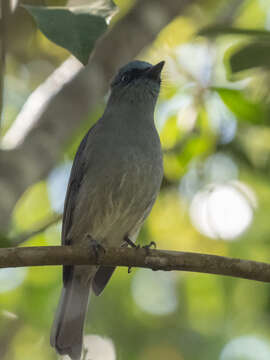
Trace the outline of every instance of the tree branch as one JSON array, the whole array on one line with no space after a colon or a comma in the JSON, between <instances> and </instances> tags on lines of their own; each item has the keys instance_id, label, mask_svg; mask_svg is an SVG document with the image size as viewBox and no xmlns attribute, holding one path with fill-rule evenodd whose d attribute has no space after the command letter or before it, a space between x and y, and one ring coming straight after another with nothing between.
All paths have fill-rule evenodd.
<instances>
[{"instance_id":1,"label":"tree branch","mask_svg":"<svg viewBox=\"0 0 270 360\"><path fill-rule=\"evenodd\" d=\"M164 270L168 271L175 270L195 272L212 274L229 276L265 282L270 282L270 264L252 261L207 254L159 250L120 248L107 248L105 253L101 253L98 260L91 248L87 248L67 246L48 246L44 247L32 247L10 248L0 249L0 268L11 267L41 266L48 265L90 265L119 266L148 268L155 270Z\"/></svg>"}]
</instances>

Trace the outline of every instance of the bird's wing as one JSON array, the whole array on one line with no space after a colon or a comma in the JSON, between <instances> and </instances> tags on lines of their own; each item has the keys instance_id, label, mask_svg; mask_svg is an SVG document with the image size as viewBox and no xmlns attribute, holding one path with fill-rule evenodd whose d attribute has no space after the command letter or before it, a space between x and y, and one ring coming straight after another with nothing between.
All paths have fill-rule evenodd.
<instances>
[{"instance_id":1,"label":"bird's wing","mask_svg":"<svg viewBox=\"0 0 270 360\"><path fill-rule=\"evenodd\" d=\"M68 185L65 200L63 217L62 230L62 245L70 245L72 240L67 238L67 236L72 224L72 216L75 204L76 196L80 187L82 180L84 176L84 167L85 167L83 154L86 144L89 132L88 132L83 139L80 144L74 159L73 165L71 171Z\"/></svg>"},{"instance_id":2,"label":"bird's wing","mask_svg":"<svg viewBox=\"0 0 270 360\"><path fill-rule=\"evenodd\" d=\"M76 198L85 174L86 166L87 166L85 157L84 152L86 145L87 141L89 141L89 137L93 134L93 130L96 126L95 124L87 133L84 137L80 144L74 159L73 165L72 167L65 199L63 218L62 228L62 232L61 241L62 245L71 245L73 240L67 237L72 225L73 216L73 212L76 205ZM68 281L72 267L70 266L63 266L63 277L64 285Z\"/></svg>"}]
</instances>

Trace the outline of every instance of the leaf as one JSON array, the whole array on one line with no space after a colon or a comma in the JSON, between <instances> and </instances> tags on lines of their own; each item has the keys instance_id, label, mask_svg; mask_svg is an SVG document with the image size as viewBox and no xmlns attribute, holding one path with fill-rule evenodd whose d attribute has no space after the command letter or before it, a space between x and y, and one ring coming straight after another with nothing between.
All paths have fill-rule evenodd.
<instances>
[{"instance_id":1,"label":"leaf","mask_svg":"<svg viewBox=\"0 0 270 360\"><path fill-rule=\"evenodd\" d=\"M250 36L268 38L270 39L270 33L269 31L261 30L257 30L240 28L236 28L218 25L213 26L205 27L198 32L198 35L212 37L210 36L227 35L239 35Z\"/></svg>"},{"instance_id":2,"label":"leaf","mask_svg":"<svg viewBox=\"0 0 270 360\"><path fill-rule=\"evenodd\" d=\"M266 68L270 69L270 38L269 41L260 41L252 42L244 46L242 46L239 50L239 46L230 48L226 56L228 60L230 69L230 71L234 74L242 71L260 67Z\"/></svg>"},{"instance_id":3,"label":"leaf","mask_svg":"<svg viewBox=\"0 0 270 360\"><path fill-rule=\"evenodd\" d=\"M249 122L253 124L264 124L269 122L268 117L269 119L269 112L266 106L260 103L253 102L246 98L242 92L238 90L222 88L213 88L219 95L224 103L236 117L240 120Z\"/></svg>"},{"instance_id":4,"label":"leaf","mask_svg":"<svg viewBox=\"0 0 270 360\"><path fill-rule=\"evenodd\" d=\"M23 7L32 15L36 22L38 27L47 38L71 52L76 57L85 65L87 64L90 53L93 51L96 41L106 30L108 26L105 18L112 13L115 8L114 4L111 1L109 6L107 1L93 1L90 5L78 7L48 7L23 5Z\"/></svg>"},{"instance_id":5,"label":"leaf","mask_svg":"<svg viewBox=\"0 0 270 360\"><path fill-rule=\"evenodd\" d=\"M176 115L173 115L168 118L165 123L161 132L160 137L163 148L172 148L179 140L181 136L180 131L178 124L178 120Z\"/></svg>"},{"instance_id":6,"label":"leaf","mask_svg":"<svg viewBox=\"0 0 270 360\"><path fill-rule=\"evenodd\" d=\"M241 35L251 37L255 37L253 41L247 44L234 46L230 48L225 56L225 60L229 65L229 71L234 74L239 72L253 68L259 67L270 68L270 32L265 30L261 30L245 29L222 26L217 25L203 28L198 34L204 36L233 35Z\"/></svg>"}]
</instances>

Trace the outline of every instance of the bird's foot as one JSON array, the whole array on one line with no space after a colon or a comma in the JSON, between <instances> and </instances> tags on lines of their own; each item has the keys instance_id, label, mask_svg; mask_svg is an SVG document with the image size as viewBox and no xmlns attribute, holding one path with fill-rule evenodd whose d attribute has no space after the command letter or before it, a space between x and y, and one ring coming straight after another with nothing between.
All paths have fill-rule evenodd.
<instances>
[{"instance_id":1,"label":"bird's foot","mask_svg":"<svg viewBox=\"0 0 270 360\"><path fill-rule=\"evenodd\" d=\"M139 249L140 247L140 245L136 245L131 241L127 235L124 238L125 243L135 249ZM132 268L130 265L128 268L128 273L130 274L132 270Z\"/></svg>"},{"instance_id":2,"label":"bird's foot","mask_svg":"<svg viewBox=\"0 0 270 360\"><path fill-rule=\"evenodd\" d=\"M150 243L143 246L144 247L141 247L145 249L147 254L149 254L149 250L151 249L152 246L155 250L156 248L157 247L155 242L153 241L150 242Z\"/></svg>"},{"instance_id":3,"label":"bird's foot","mask_svg":"<svg viewBox=\"0 0 270 360\"><path fill-rule=\"evenodd\" d=\"M93 239L91 235L89 234L87 234L87 238L89 242L89 244L91 248L95 254L96 260L99 261L100 256L105 254L106 250L97 240Z\"/></svg>"},{"instance_id":4,"label":"bird's foot","mask_svg":"<svg viewBox=\"0 0 270 360\"><path fill-rule=\"evenodd\" d=\"M128 238L130 237L126 236L125 235L124 240L125 242L133 248L139 249L140 247L140 245L135 245L133 241Z\"/></svg>"},{"instance_id":5,"label":"bird's foot","mask_svg":"<svg viewBox=\"0 0 270 360\"><path fill-rule=\"evenodd\" d=\"M150 242L150 243L143 246L142 248L146 249L150 249L152 246L155 250L156 248L157 247L155 242L153 241Z\"/></svg>"},{"instance_id":6,"label":"bird's foot","mask_svg":"<svg viewBox=\"0 0 270 360\"><path fill-rule=\"evenodd\" d=\"M141 247L139 244L137 245L136 245L130 240L128 236L125 236L124 240L126 244L131 246L132 248L136 249L140 249ZM156 248L156 243L153 241L150 242L150 243L143 246L142 247L143 249L146 249L147 254L148 253L150 248L152 248L150 247ZM128 273L131 273L132 269L131 265L129 268L128 266Z\"/></svg>"}]
</instances>

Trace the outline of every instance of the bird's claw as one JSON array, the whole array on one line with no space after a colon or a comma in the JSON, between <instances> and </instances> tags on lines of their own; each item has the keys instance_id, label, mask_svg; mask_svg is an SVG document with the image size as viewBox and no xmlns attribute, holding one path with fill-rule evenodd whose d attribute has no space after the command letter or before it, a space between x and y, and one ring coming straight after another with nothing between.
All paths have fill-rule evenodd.
<instances>
[{"instance_id":1,"label":"bird's claw","mask_svg":"<svg viewBox=\"0 0 270 360\"><path fill-rule=\"evenodd\" d=\"M89 239L89 243L91 248L95 254L96 260L99 261L100 256L105 254L106 250L99 242L91 237L91 235L87 234L87 238Z\"/></svg>"},{"instance_id":2,"label":"bird's claw","mask_svg":"<svg viewBox=\"0 0 270 360\"><path fill-rule=\"evenodd\" d=\"M152 246L155 250L157 248L156 243L153 241L152 241L148 244L143 246L144 249L150 249Z\"/></svg>"},{"instance_id":3,"label":"bird's claw","mask_svg":"<svg viewBox=\"0 0 270 360\"><path fill-rule=\"evenodd\" d=\"M125 236L124 239L125 242L133 248L138 248L138 245L136 245L131 241L133 240L130 240L128 236Z\"/></svg>"},{"instance_id":4,"label":"bird's claw","mask_svg":"<svg viewBox=\"0 0 270 360\"><path fill-rule=\"evenodd\" d=\"M138 249L142 248L146 249L150 249L151 247L156 248L156 243L153 241L152 241L148 244L141 247L138 243L138 245L136 245L130 240L128 236L125 236L124 241L133 248Z\"/></svg>"}]
</instances>

